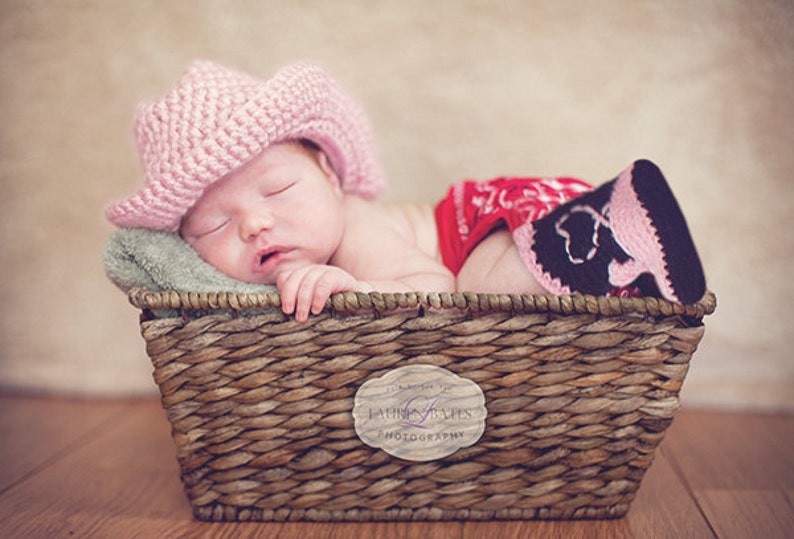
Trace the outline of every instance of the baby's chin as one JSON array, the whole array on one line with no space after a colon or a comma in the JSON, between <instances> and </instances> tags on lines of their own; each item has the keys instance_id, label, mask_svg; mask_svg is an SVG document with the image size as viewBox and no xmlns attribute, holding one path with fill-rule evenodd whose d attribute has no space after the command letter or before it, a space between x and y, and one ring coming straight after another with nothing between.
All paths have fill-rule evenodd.
<instances>
[{"instance_id":1,"label":"baby's chin","mask_svg":"<svg viewBox=\"0 0 794 539\"><path fill-rule=\"evenodd\" d=\"M216 267L215 269L217 270L225 276L236 281L248 284L269 285L275 285L275 279L268 275L252 272L245 272L232 270Z\"/></svg>"},{"instance_id":2,"label":"baby's chin","mask_svg":"<svg viewBox=\"0 0 794 539\"><path fill-rule=\"evenodd\" d=\"M235 279L249 284L270 285L274 285L276 284L275 280L267 276L259 274L252 274L254 275L238 276L230 276Z\"/></svg>"}]
</instances>

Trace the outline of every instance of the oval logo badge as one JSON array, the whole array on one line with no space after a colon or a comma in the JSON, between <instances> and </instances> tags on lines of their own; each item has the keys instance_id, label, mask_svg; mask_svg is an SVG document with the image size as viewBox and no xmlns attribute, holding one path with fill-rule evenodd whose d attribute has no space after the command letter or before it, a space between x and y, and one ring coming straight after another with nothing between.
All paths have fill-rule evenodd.
<instances>
[{"instance_id":1,"label":"oval logo badge","mask_svg":"<svg viewBox=\"0 0 794 539\"><path fill-rule=\"evenodd\" d=\"M355 396L353 411L355 430L361 440L367 445L381 449L393 456L412 461L429 461L447 456L462 448L472 445L483 435L487 413L484 395L480 387L475 383L440 367L429 365L409 365L392 370L381 377L369 380L360 387Z\"/></svg>"}]
</instances>

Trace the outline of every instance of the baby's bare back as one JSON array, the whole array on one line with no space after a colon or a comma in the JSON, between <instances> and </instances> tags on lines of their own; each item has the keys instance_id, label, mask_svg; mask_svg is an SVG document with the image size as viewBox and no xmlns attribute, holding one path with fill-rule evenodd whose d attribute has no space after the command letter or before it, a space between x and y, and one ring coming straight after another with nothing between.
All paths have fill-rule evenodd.
<instances>
[{"instance_id":1,"label":"baby's bare back","mask_svg":"<svg viewBox=\"0 0 794 539\"><path fill-rule=\"evenodd\" d=\"M383 205L384 210L392 215L397 227L402 220L406 229L406 234L410 234L417 249L434 259L440 262L441 258L438 239L438 235L433 206L426 203L395 203Z\"/></svg>"},{"instance_id":2,"label":"baby's bare back","mask_svg":"<svg viewBox=\"0 0 794 539\"><path fill-rule=\"evenodd\" d=\"M381 261L388 260L387 264L400 264L402 273L409 272L414 268L417 273L432 272L432 265L445 269L441 259L438 234L433 205L424 203L394 203L388 204L364 201L358 198L349 205L351 232L345 242L359 250L355 262L346 257L337 260L341 265L355 268L358 263L362 272L369 272L371 268L364 266L368 257L362 256L361 249L379 251L377 244L383 242L381 247L390 246L392 256L369 259L369 263L379 268L375 272L389 271L391 266L380 266ZM542 289L527 271L509 232L505 228L495 231L480 242L468 256L456 279L442 290L451 290L502 293L542 293ZM431 278L426 290L439 290L436 280Z\"/></svg>"},{"instance_id":3,"label":"baby's bare back","mask_svg":"<svg viewBox=\"0 0 794 539\"><path fill-rule=\"evenodd\" d=\"M428 204L387 204L365 200L356 196L347 196L345 200L345 231L341 244L329 263L343 269L359 280L374 283L373 288L382 291L406 291L410 290L451 291L455 289L453 275L443 264L440 257L433 208Z\"/></svg>"}]
</instances>

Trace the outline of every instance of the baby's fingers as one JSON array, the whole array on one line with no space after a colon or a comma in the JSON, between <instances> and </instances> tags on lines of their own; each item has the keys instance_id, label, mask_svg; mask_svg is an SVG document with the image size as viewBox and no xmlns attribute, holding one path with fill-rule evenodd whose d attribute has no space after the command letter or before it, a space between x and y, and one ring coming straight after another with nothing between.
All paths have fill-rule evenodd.
<instances>
[{"instance_id":1,"label":"baby's fingers","mask_svg":"<svg viewBox=\"0 0 794 539\"><path fill-rule=\"evenodd\" d=\"M277 275L277 287L281 296L282 310L285 314L290 315L295 311L298 301L298 295L301 284L306 273L311 269L308 265L295 270L282 272Z\"/></svg>"},{"instance_id":2,"label":"baby's fingers","mask_svg":"<svg viewBox=\"0 0 794 539\"><path fill-rule=\"evenodd\" d=\"M337 284L334 277L334 270L323 266L318 266L309 271L304 275L297 292L295 311L295 316L298 321L306 321L310 312L316 315L321 313L330 295L337 290Z\"/></svg>"},{"instance_id":3,"label":"baby's fingers","mask_svg":"<svg viewBox=\"0 0 794 539\"><path fill-rule=\"evenodd\" d=\"M350 286L351 277L340 269L328 266L317 265L304 267L288 272L284 272L277 277L277 285L281 295L283 313L288 314L294 314L297 321L307 321L309 313L318 314L323 310L326 302L332 293L345 289Z\"/></svg>"}]
</instances>

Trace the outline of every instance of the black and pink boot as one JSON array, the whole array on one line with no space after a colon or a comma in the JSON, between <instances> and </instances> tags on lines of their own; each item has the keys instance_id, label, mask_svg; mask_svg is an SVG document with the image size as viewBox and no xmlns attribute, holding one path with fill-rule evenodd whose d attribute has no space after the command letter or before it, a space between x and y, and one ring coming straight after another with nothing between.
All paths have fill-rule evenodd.
<instances>
[{"instance_id":1,"label":"black and pink boot","mask_svg":"<svg viewBox=\"0 0 794 539\"><path fill-rule=\"evenodd\" d=\"M615 289L640 283L648 275L652 276L658 293L666 299L684 304L699 301L705 292L705 280L701 264L682 212L660 170L650 161L638 160L613 180L560 206L544 217L515 230L514 237L527 267L540 284L554 294L580 293L606 295Z\"/></svg>"}]
</instances>

